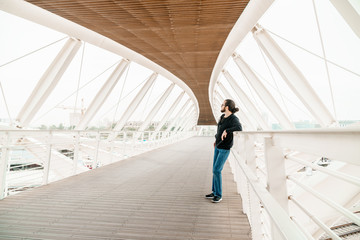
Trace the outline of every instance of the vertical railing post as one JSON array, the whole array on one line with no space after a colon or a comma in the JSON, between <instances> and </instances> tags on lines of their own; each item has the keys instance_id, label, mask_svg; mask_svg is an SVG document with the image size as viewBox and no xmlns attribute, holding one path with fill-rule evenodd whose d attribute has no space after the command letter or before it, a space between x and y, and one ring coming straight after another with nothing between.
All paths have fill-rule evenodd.
<instances>
[{"instance_id":1,"label":"vertical railing post","mask_svg":"<svg viewBox=\"0 0 360 240\"><path fill-rule=\"evenodd\" d=\"M114 153L115 143L115 139L113 139L111 140L110 153L110 163L113 163ZM119 132L115 133L118 134L118 133Z\"/></svg>"},{"instance_id":2,"label":"vertical railing post","mask_svg":"<svg viewBox=\"0 0 360 240\"><path fill-rule=\"evenodd\" d=\"M127 135L125 131L123 134L124 138L123 139L123 153L124 157L128 155L126 153L127 149L126 144L127 139Z\"/></svg>"},{"instance_id":3,"label":"vertical railing post","mask_svg":"<svg viewBox=\"0 0 360 240\"><path fill-rule=\"evenodd\" d=\"M49 175L51 160L52 142L52 131L50 131L48 136L46 148L46 158L44 162L44 170L43 181L43 185L44 185L48 184L49 180Z\"/></svg>"},{"instance_id":4,"label":"vertical railing post","mask_svg":"<svg viewBox=\"0 0 360 240\"><path fill-rule=\"evenodd\" d=\"M281 148L273 145L273 141L271 137L264 137L264 153L267 175L267 188L269 192L274 198L283 208L288 213L288 198L286 180L285 163L285 159ZM272 239L282 239L282 235L276 227L275 224L271 223L271 231Z\"/></svg>"},{"instance_id":5,"label":"vertical railing post","mask_svg":"<svg viewBox=\"0 0 360 240\"><path fill-rule=\"evenodd\" d=\"M9 146L10 140L8 131L7 133L6 131L1 150L0 175L0 200L1 200L7 196L7 191L5 191L6 189L7 181L8 161L9 150Z\"/></svg>"},{"instance_id":6,"label":"vertical railing post","mask_svg":"<svg viewBox=\"0 0 360 240\"><path fill-rule=\"evenodd\" d=\"M92 164L92 169L93 169L97 168L98 162L98 157L100 142L101 133L99 132L97 132L96 141L96 145L95 154Z\"/></svg>"},{"instance_id":7,"label":"vertical railing post","mask_svg":"<svg viewBox=\"0 0 360 240\"><path fill-rule=\"evenodd\" d=\"M77 167L79 158L79 152L80 138L80 134L78 131L75 136L75 141L74 154L73 171L73 175L76 175L77 171Z\"/></svg>"},{"instance_id":8,"label":"vertical railing post","mask_svg":"<svg viewBox=\"0 0 360 240\"><path fill-rule=\"evenodd\" d=\"M249 203L251 222L252 234L252 238L255 240L262 239L261 220L260 212L261 210L260 202L259 200L253 191L253 189L251 189L248 183L248 193ZM255 143L254 145L255 140L254 136L250 134L246 134L245 137L245 162L247 165L251 170L256 177L257 175L257 168L255 152Z\"/></svg>"}]
</instances>

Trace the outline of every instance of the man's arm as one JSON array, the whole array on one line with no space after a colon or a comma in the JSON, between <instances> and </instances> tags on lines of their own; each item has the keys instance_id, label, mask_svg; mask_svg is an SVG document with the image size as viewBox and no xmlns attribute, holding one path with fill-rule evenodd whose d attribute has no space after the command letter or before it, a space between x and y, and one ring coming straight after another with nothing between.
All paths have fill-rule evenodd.
<instances>
[{"instance_id":1,"label":"man's arm","mask_svg":"<svg viewBox=\"0 0 360 240\"><path fill-rule=\"evenodd\" d=\"M242 131L242 126L237 117L235 117L234 119L233 117L232 125L231 123L232 127L226 129L227 134L228 133L231 133L235 131Z\"/></svg>"},{"instance_id":2,"label":"man's arm","mask_svg":"<svg viewBox=\"0 0 360 240\"><path fill-rule=\"evenodd\" d=\"M235 131L242 131L242 127L240 122L239 122L238 118L234 118L234 119L231 124L233 126L230 128L228 128L224 130L222 134L221 138L223 141L225 137L226 138L228 133L231 133Z\"/></svg>"}]
</instances>

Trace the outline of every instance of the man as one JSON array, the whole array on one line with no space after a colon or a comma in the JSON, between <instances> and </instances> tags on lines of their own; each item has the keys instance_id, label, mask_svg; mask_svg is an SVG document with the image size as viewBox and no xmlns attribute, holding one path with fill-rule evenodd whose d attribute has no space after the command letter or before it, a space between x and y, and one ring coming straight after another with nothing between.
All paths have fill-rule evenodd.
<instances>
[{"instance_id":1,"label":"man","mask_svg":"<svg viewBox=\"0 0 360 240\"><path fill-rule=\"evenodd\" d=\"M217 133L215 136L216 140L214 144L215 148L214 153L213 168L213 172L212 193L205 196L206 198L211 199L215 203L222 201L222 179L221 172L226 161L230 153L230 149L233 145L233 131L242 131L242 127L238 118L233 114L240 110L235 107L234 101L230 99L226 99L221 106L221 110L222 114L218 123L217 129Z\"/></svg>"}]
</instances>

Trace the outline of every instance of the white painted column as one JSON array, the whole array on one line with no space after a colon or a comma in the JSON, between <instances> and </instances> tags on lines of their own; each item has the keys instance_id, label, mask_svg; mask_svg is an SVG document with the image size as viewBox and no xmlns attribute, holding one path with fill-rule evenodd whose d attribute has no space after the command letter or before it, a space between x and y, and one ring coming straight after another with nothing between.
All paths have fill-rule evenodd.
<instances>
[{"instance_id":1,"label":"white painted column","mask_svg":"<svg viewBox=\"0 0 360 240\"><path fill-rule=\"evenodd\" d=\"M56 86L65 71L75 56L77 52L81 45L81 41L73 38L69 38L65 44L41 78L34 89L33 89L32 93L20 111L16 119L18 123L18 127L26 127L33 119L36 114L47 99Z\"/></svg>"},{"instance_id":2,"label":"white painted column","mask_svg":"<svg viewBox=\"0 0 360 240\"><path fill-rule=\"evenodd\" d=\"M273 140L269 137L264 137L264 155L267 173L267 189L273 197L288 214L288 197L287 188L286 181L287 183L285 168L285 159L281 148L273 145ZM282 239L282 235L277 228L274 223L271 223L271 227L272 239Z\"/></svg>"},{"instance_id":3,"label":"white painted column","mask_svg":"<svg viewBox=\"0 0 360 240\"><path fill-rule=\"evenodd\" d=\"M128 107L123 115L118 121L116 125L113 130L114 131L121 131L124 126L133 113L137 108L140 103L156 79L158 75L157 73L153 73L148 79L137 95L134 99L133 101Z\"/></svg>"},{"instance_id":4,"label":"white painted column","mask_svg":"<svg viewBox=\"0 0 360 240\"><path fill-rule=\"evenodd\" d=\"M101 137L101 133L99 132L97 132L96 139L96 148L93 161L92 164L92 169L96 169L98 164L98 159L100 147Z\"/></svg>"},{"instance_id":5,"label":"white painted column","mask_svg":"<svg viewBox=\"0 0 360 240\"><path fill-rule=\"evenodd\" d=\"M261 208L260 206L260 202L257 196L253 193L253 189L252 188L248 186L248 196L250 200L249 202L251 222L252 222L252 235L254 240L257 239L259 240L262 239L262 233L261 226L262 228L261 220L261 216L260 212ZM254 135L248 134L247 133L244 137L244 153L245 161L246 165L250 168L254 175L257 177L257 168L255 152L255 140ZM273 240L274 240L278 238L273 238ZM246 201L245 198L244 201Z\"/></svg>"},{"instance_id":6,"label":"white painted column","mask_svg":"<svg viewBox=\"0 0 360 240\"><path fill-rule=\"evenodd\" d=\"M48 184L49 176L50 167L51 161L52 143L52 132L50 131L49 135L47 136L46 145L47 143L46 150L46 158L44 162L44 166L43 185L44 185Z\"/></svg>"},{"instance_id":7,"label":"white painted column","mask_svg":"<svg viewBox=\"0 0 360 240\"><path fill-rule=\"evenodd\" d=\"M73 175L76 175L77 173L77 169L79 160L80 148L80 132L77 132L75 136L74 135L75 140L74 143L75 144L74 148L73 165Z\"/></svg>"},{"instance_id":8,"label":"white painted column","mask_svg":"<svg viewBox=\"0 0 360 240\"><path fill-rule=\"evenodd\" d=\"M177 122L184 111L185 109L188 105L191 99L188 99L184 104L182 107L171 122L170 123L168 126L167 130L166 128L166 132L172 131L171 130L171 128L174 127L176 122Z\"/></svg>"},{"instance_id":9,"label":"white painted column","mask_svg":"<svg viewBox=\"0 0 360 240\"><path fill-rule=\"evenodd\" d=\"M356 35L360 38L360 16L358 12L354 8L348 0L330 0L330 1L350 27ZM354 4L358 4L360 7L360 2L358 1L354 1Z\"/></svg>"},{"instance_id":10,"label":"white painted column","mask_svg":"<svg viewBox=\"0 0 360 240\"><path fill-rule=\"evenodd\" d=\"M248 129L249 130L256 130L256 128L251 122L245 113L241 108L242 107L238 106L239 110L239 112L235 114L237 115L242 122L244 122ZM231 96L230 94L223 84L219 82L218 85L221 91L226 95ZM240 101L235 95L234 98L235 102L240 102Z\"/></svg>"},{"instance_id":11,"label":"white painted column","mask_svg":"<svg viewBox=\"0 0 360 240\"><path fill-rule=\"evenodd\" d=\"M0 200L1 200L7 196L7 193L5 192L7 183L6 184L7 178L8 165L9 151L9 144L10 142L9 133L7 132L4 137L2 146L1 151L0 173Z\"/></svg>"},{"instance_id":12,"label":"white painted column","mask_svg":"<svg viewBox=\"0 0 360 240\"><path fill-rule=\"evenodd\" d=\"M248 64L244 61L240 55L233 54L233 58L240 71L242 72L250 84L269 111L273 113L274 117L278 120L281 126L286 129L293 129L295 128L293 124L282 110L281 108L274 98L268 90L256 75L251 69Z\"/></svg>"},{"instance_id":13,"label":"white painted column","mask_svg":"<svg viewBox=\"0 0 360 240\"><path fill-rule=\"evenodd\" d=\"M235 91L235 92L239 98L245 106L250 114L255 118L259 125L263 130L269 130L270 128L266 122L264 120L252 101L249 98L246 94L239 86L229 72L225 70L223 70L223 73L226 79L227 79L231 86Z\"/></svg>"},{"instance_id":14,"label":"white painted column","mask_svg":"<svg viewBox=\"0 0 360 240\"><path fill-rule=\"evenodd\" d=\"M139 132L143 131L149 124L153 119L166 100L173 89L175 85L173 82L167 89L162 96L151 110L147 117L146 116L145 120L139 128L138 131Z\"/></svg>"},{"instance_id":15,"label":"white painted column","mask_svg":"<svg viewBox=\"0 0 360 240\"><path fill-rule=\"evenodd\" d=\"M319 123L322 127L328 126L336 122L336 121L332 115L318 96L299 69L295 65L286 54L271 37L266 31L259 26L253 28L252 32L254 37L258 44L262 49L283 78L290 88L300 100Z\"/></svg>"},{"instance_id":16,"label":"white painted column","mask_svg":"<svg viewBox=\"0 0 360 240\"><path fill-rule=\"evenodd\" d=\"M158 125L155 129L155 132L157 132L161 130L161 129L169 118L173 112L180 102L185 93L184 91L182 92L181 92L175 101L165 115Z\"/></svg>"},{"instance_id":17,"label":"white painted column","mask_svg":"<svg viewBox=\"0 0 360 240\"><path fill-rule=\"evenodd\" d=\"M129 61L125 59L123 59L115 68L111 75L110 76L99 91L89 106L84 115L75 129L78 130L84 130L104 103L115 87L124 72L128 66L129 65Z\"/></svg>"}]
</instances>

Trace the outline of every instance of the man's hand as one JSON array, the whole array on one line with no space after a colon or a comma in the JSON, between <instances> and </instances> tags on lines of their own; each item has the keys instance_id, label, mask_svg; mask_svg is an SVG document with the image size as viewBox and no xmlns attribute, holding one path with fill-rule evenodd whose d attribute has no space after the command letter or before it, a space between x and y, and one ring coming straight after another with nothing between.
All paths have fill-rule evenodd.
<instances>
[{"instance_id":1,"label":"man's hand","mask_svg":"<svg viewBox=\"0 0 360 240\"><path fill-rule=\"evenodd\" d=\"M226 139L227 133L225 129L223 133L222 132L221 140L224 140L225 137Z\"/></svg>"}]
</instances>

